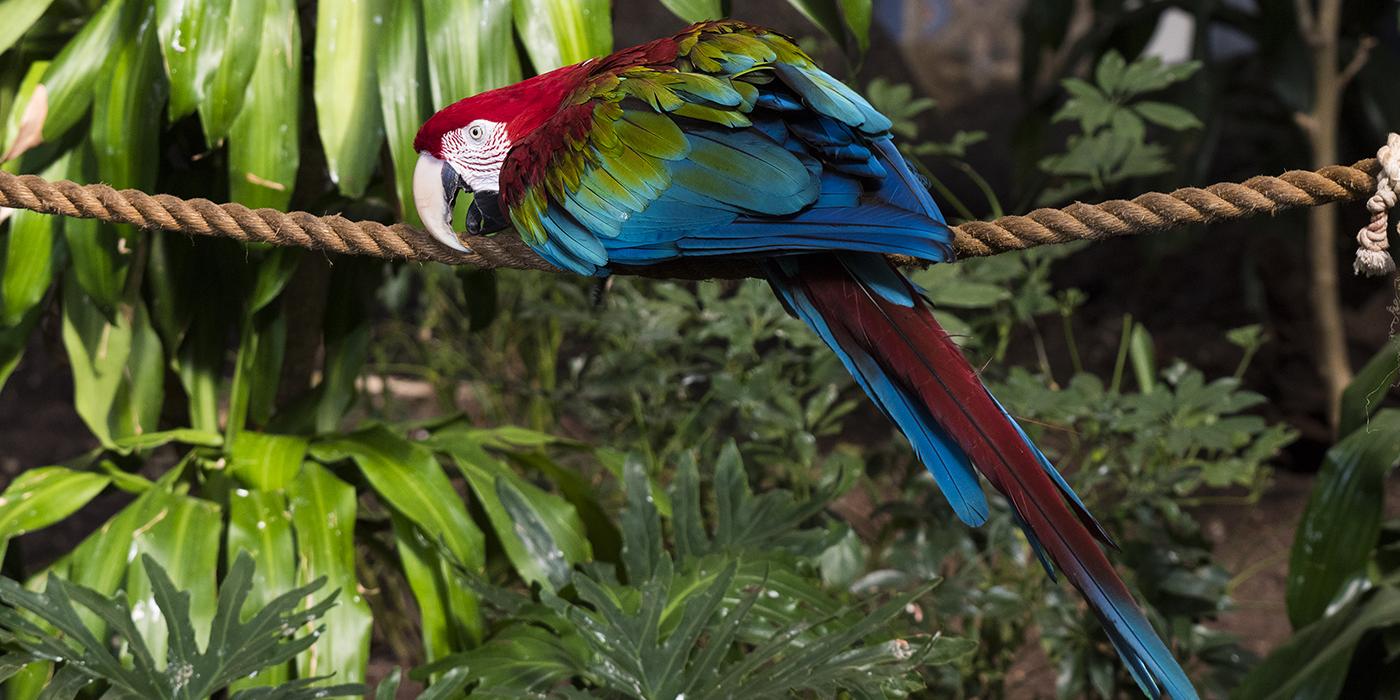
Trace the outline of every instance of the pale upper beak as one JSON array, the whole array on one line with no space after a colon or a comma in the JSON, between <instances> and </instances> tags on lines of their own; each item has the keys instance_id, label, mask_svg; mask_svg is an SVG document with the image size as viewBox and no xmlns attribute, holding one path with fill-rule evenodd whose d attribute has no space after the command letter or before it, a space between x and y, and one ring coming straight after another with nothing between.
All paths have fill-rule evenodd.
<instances>
[{"instance_id":1,"label":"pale upper beak","mask_svg":"<svg viewBox=\"0 0 1400 700\"><path fill-rule=\"evenodd\" d=\"M415 168L413 180L413 196L418 213L428 231L436 240L455 250L466 253L472 252L462 242L453 228L453 219L455 202L458 192L467 188L454 168L446 162L427 153L422 153Z\"/></svg>"}]
</instances>

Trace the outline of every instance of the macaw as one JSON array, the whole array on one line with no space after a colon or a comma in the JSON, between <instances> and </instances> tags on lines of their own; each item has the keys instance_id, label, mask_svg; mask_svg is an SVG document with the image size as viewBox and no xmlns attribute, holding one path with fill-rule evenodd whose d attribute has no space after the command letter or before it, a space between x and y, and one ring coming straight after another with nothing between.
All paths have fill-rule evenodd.
<instances>
[{"instance_id":1,"label":"macaw","mask_svg":"<svg viewBox=\"0 0 1400 700\"><path fill-rule=\"evenodd\" d=\"M791 39L768 29L735 21L697 23L679 33L461 100L430 117L415 138L414 201L429 233L448 247L468 251L451 225L456 195L463 190L475 195L465 218L468 234L488 234L513 226L523 241L545 260L567 271L604 278L613 266L642 266L684 258L713 257L761 261L769 283L786 308L819 334L881 411L899 427L961 520L973 527L984 523L990 511L977 472L1003 495L1051 578L1057 567L1084 596L1140 687L1150 697L1197 698L1194 688L1100 548L1113 542L1059 473L994 397L935 318L920 291L884 256L895 253L933 262L952 261L951 231L929 192L891 141L891 122L857 93L818 67Z\"/></svg>"}]
</instances>

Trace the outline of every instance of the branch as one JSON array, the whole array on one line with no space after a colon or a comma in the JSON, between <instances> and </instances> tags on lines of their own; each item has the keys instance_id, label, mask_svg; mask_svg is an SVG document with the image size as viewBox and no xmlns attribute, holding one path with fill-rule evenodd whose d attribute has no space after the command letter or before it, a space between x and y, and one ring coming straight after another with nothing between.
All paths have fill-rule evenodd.
<instances>
[{"instance_id":1,"label":"branch","mask_svg":"<svg viewBox=\"0 0 1400 700\"><path fill-rule=\"evenodd\" d=\"M1340 72L1337 79L1336 88L1339 95L1344 91L1346 87L1356 76L1368 61L1371 52L1376 46L1378 42L1375 37L1367 35L1360 38L1356 50L1348 64Z\"/></svg>"}]
</instances>

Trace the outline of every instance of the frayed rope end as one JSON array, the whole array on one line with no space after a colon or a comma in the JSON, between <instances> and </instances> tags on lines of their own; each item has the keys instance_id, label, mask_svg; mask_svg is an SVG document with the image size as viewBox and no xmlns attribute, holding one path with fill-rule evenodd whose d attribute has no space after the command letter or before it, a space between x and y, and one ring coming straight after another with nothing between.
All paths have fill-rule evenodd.
<instances>
[{"instance_id":1,"label":"frayed rope end","mask_svg":"<svg viewBox=\"0 0 1400 700\"><path fill-rule=\"evenodd\" d=\"M1358 249L1354 263L1354 274L1371 277L1387 275L1396 272L1396 263L1388 252L1374 250Z\"/></svg>"}]
</instances>

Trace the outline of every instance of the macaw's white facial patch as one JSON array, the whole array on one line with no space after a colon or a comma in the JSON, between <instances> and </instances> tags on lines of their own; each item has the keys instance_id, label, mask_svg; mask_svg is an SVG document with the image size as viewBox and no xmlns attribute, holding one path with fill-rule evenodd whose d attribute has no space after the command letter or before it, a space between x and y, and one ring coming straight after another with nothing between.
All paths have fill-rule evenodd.
<instances>
[{"instance_id":1,"label":"macaw's white facial patch","mask_svg":"<svg viewBox=\"0 0 1400 700\"><path fill-rule=\"evenodd\" d=\"M455 168L467 190L477 192L499 192L500 171L510 147L505 123L477 119L460 128L448 132L442 137L442 157Z\"/></svg>"}]
</instances>

